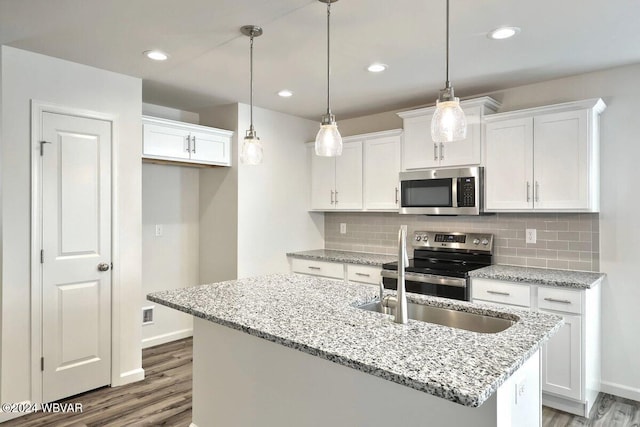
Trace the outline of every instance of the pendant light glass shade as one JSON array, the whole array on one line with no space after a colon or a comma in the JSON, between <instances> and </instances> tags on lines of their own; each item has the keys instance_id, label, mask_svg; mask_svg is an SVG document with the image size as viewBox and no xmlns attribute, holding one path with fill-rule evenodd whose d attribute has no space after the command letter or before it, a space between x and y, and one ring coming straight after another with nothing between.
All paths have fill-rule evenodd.
<instances>
[{"instance_id":1,"label":"pendant light glass shade","mask_svg":"<svg viewBox=\"0 0 640 427\"><path fill-rule=\"evenodd\" d=\"M248 25L241 27L242 34L250 37L250 128L246 131L246 135L243 142L240 154L241 162L247 165L254 165L261 164L263 160L263 145L256 133L253 123L253 43L254 37L258 37L262 35L263 31L261 27L253 25Z\"/></svg>"},{"instance_id":2,"label":"pendant light glass shade","mask_svg":"<svg viewBox=\"0 0 640 427\"><path fill-rule=\"evenodd\" d=\"M316 136L315 143L315 149L316 155L330 157L340 156L342 153L342 138L338 130L337 124L332 117L326 118L324 117L319 131Z\"/></svg>"},{"instance_id":3,"label":"pendant light glass shade","mask_svg":"<svg viewBox=\"0 0 640 427\"><path fill-rule=\"evenodd\" d=\"M431 127L431 135L434 142L447 142L465 140L467 133L467 123L465 115L459 103L459 98L455 97L445 97L441 96L436 102L436 110L432 118ZM453 95L453 89L450 94Z\"/></svg>"},{"instance_id":4,"label":"pendant light glass shade","mask_svg":"<svg viewBox=\"0 0 640 427\"><path fill-rule=\"evenodd\" d=\"M467 130L467 123L465 115L460 105L459 98L455 97L453 88L449 80L449 0L446 0L446 83L445 88L441 90L436 104L436 110L432 118L431 127L431 137L434 142L447 142L463 140L466 138Z\"/></svg>"},{"instance_id":5,"label":"pendant light glass shade","mask_svg":"<svg viewBox=\"0 0 640 427\"><path fill-rule=\"evenodd\" d=\"M260 138L256 136L255 131L249 130L246 135L244 139L241 151L241 159L242 163L249 165L256 165L262 163L263 157L263 146Z\"/></svg>"},{"instance_id":6,"label":"pendant light glass shade","mask_svg":"<svg viewBox=\"0 0 640 427\"><path fill-rule=\"evenodd\" d=\"M331 4L339 0L318 0L327 4L327 113L322 116L321 124L315 140L315 153L319 156L331 157L340 156L342 153L343 142L335 120L335 116L331 113L330 102L330 14Z\"/></svg>"}]
</instances>

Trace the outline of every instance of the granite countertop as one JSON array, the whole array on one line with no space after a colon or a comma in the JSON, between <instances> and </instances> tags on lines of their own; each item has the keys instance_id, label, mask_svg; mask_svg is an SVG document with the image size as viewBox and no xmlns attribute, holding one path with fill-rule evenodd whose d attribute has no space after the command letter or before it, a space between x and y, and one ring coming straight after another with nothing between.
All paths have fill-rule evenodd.
<instances>
[{"instance_id":1,"label":"granite countertop","mask_svg":"<svg viewBox=\"0 0 640 427\"><path fill-rule=\"evenodd\" d=\"M290 257L306 259L311 259L323 261L346 263L377 266L382 266L382 264L397 261L397 256L382 254L347 251L323 249L316 250L312 250L299 252L287 253L286 255Z\"/></svg>"},{"instance_id":2,"label":"granite countertop","mask_svg":"<svg viewBox=\"0 0 640 427\"><path fill-rule=\"evenodd\" d=\"M518 282L527 282L527 284L534 284L546 286L564 287L582 289L590 289L598 283L605 277L605 273L597 273L578 271L573 271L549 269L503 265L493 265L469 272L471 278L482 278Z\"/></svg>"},{"instance_id":3,"label":"granite countertop","mask_svg":"<svg viewBox=\"0 0 640 427\"><path fill-rule=\"evenodd\" d=\"M563 323L559 316L516 309L489 307L461 301L409 294L409 300L418 303L507 318L517 322L503 332L491 334L479 333L411 320L405 325L395 323L390 315L362 310L356 306L372 301L377 295L370 285L353 283L347 285L328 279L298 274L277 274L153 293L146 296L149 300L276 343L470 407L477 407L489 398Z\"/></svg>"}]
</instances>

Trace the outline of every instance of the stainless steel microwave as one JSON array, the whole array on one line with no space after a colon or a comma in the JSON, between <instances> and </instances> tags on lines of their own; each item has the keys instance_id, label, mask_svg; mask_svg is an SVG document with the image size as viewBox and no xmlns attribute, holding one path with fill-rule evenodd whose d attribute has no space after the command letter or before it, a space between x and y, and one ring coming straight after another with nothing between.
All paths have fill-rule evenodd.
<instances>
[{"instance_id":1,"label":"stainless steel microwave","mask_svg":"<svg viewBox=\"0 0 640 427\"><path fill-rule=\"evenodd\" d=\"M406 172L400 172L400 214L453 215L479 215L483 213L484 205L483 200L484 186L483 182L484 174L484 167L469 167L467 168L445 169L436 169Z\"/></svg>"}]
</instances>

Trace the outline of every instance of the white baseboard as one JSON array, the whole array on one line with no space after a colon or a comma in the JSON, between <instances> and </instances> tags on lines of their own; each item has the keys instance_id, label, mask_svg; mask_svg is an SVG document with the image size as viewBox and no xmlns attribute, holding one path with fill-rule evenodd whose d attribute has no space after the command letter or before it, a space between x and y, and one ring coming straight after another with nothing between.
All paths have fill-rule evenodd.
<instances>
[{"instance_id":1,"label":"white baseboard","mask_svg":"<svg viewBox=\"0 0 640 427\"><path fill-rule=\"evenodd\" d=\"M192 423L191 423L189 427L198 427L196 424Z\"/></svg>"},{"instance_id":2,"label":"white baseboard","mask_svg":"<svg viewBox=\"0 0 640 427\"><path fill-rule=\"evenodd\" d=\"M120 386L139 381L143 380L145 377L145 372L143 368L138 368L133 370L121 373L119 376L117 383L112 383L111 386L113 387Z\"/></svg>"},{"instance_id":3,"label":"white baseboard","mask_svg":"<svg viewBox=\"0 0 640 427\"><path fill-rule=\"evenodd\" d=\"M142 340L142 347L143 349L170 342L189 337L193 336L193 329L189 328L159 335L152 337L146 338Z\"/></svg>"},{"instance_id":4,"label":"white baseboard","mask_svg":"<svg viewBox=\"0 0 640 427\"><path fill-rule=\"evenodd\" d=\"M601 390L602 392L629 399L636 401L640 401L640 388L635 388L624 385L606 381L601 381Z\"/></svg>"}]
</instances>

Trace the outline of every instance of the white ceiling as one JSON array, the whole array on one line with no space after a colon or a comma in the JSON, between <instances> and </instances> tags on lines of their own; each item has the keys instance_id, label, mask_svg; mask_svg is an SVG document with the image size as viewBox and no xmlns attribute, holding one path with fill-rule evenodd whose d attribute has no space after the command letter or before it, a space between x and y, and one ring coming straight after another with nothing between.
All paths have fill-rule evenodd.
<instances>
[{"instance_id":1,"label":"white ceiling","mask_svg":"<svg viewBox=\"0 0 640 427\"><path fill-rule=\"evenodd\" d=\"M326 108L326 5L315 0L0 0L0 43L142 78L143 101L188 110L232 102L249 102L249 40L238 31L243 24L262 25L265 34L255 40L255 105L318 120ZM502 88L631 63L640 63L640 0L451 0L451 80L458 96L463 97ZM332 5L332 109L338 119L433 102L444 83L445 0L342 0ZM514 39L499 41L488 40L486 32L501 25L520 26L523 31ZM172 57L162 64L145 59L141 52L154 48L165 50ZM383 74L368 73L365 67L376 60L390 65ZM282 88L292 89L294 96L286 100L275 95Z\"/></svg>"}]
</instances>

